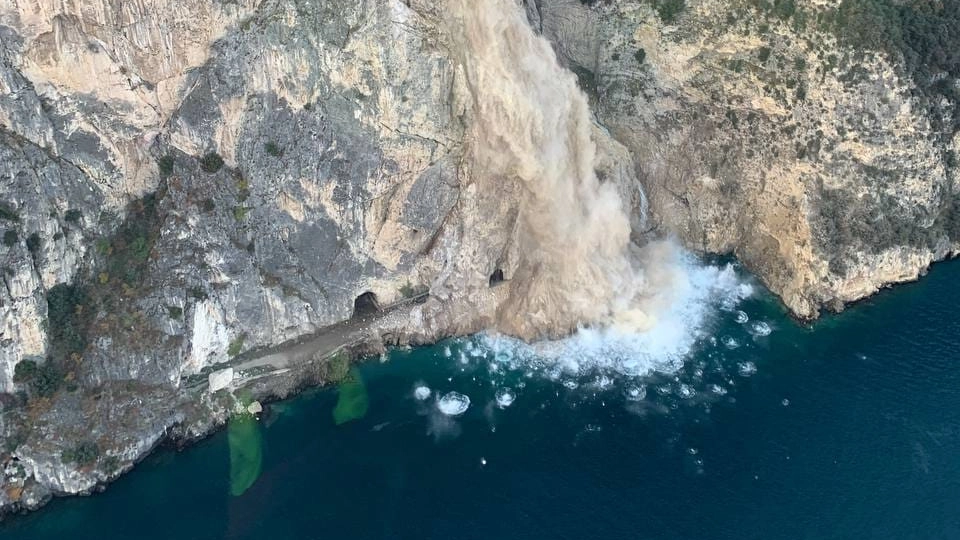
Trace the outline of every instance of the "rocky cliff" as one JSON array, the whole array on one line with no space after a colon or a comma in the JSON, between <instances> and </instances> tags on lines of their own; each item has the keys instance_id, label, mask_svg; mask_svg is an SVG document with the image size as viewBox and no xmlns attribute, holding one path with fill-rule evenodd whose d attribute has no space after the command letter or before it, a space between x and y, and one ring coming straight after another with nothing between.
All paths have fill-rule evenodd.
<instances>
[{"instance_id":1,"label":"rocky cliff","mask_svg":"<svg viewBox=\"0 0 960 540\"><path fill-rule=\"evenodd\" d=\"M531 17L592 94L597 118L629 150L652 203L655 225L678 236L688 246L702 252L733 252L802 318L816 317L822 306L835 308L869 295L887 284L916 279L930 263L957 252L960 193L956 161L958 146L955 103L960 57L943 33L960 29L957 3L887 2L880 0L847 0L835 2L705 0L637 2L558 0L531 2Z\"/></svg>"},{"instance_id":2,"label":"rocky cliff","mask_svg":"<svg viewBox=\"0 0 960 540\"><path fill-rule=\"evenodd\" d=\"M594 204L582 200L615 190L626 220L602 221L638 244L667 234L699 253L734 253L802 318L868 295L887 284L914 279L932 262L957 253L960 232L956 94L960 60L948 37L918 41L916 28L960 28L955 2L893 4L882 0L806 1L692 0L529 0L523 4L530 29L550 40L565 73L542 72L543 58L524 68L515 84L498 85L515 66L531 60L511 47L526 38L515 28L488 27L515 38L490 51L462 25L481 16L459 1L153 0L15 0L0 7L0 252L4 285L0 292L0 388L5 479L0 504L35 506L51 493L87 492L118 474L165 437L201 435L238 405L226 395L190 391L191 384L230 359L312 333L349 318L369 302L382 307L429 290L426 301L385 320L374 329L373 340L414 343L495 326L529 338L563 332L592 313L590 301L550 296L548 285L611 281L603 269L558 267L565 248L576 245L579 260L590 258ZM540 81L568 79L584 92L583 118L534 110L549 89ZM583 178L560 206L552 176ZM541 214L575 208L582 219L531 220L531 207ZM544 225L558 235L538 235Z\"/></svg>"}]
</instances>

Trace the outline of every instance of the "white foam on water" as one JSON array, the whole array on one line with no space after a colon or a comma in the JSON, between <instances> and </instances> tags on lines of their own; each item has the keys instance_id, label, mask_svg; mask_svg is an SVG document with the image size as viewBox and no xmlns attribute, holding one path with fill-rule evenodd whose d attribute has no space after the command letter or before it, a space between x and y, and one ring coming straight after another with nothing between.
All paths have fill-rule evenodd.
<instances>
[{"instance_id":1,"label":"white foam on water","mask_svg":"<svg viewBox=\"0 0 960 540\"><path fill-rule=\"evenodd\" d=\"M711 340L708 328L718 310L737 305L753 293L753 287L738 276L732 264L717 266L700 264L690 255L677 248L661 248L661 252L672 257L672 274L667 285L642 301L642 305L649 308L641 323L637 321L635 312L628 313L623 320L615 319L605 326L582 328L568 338L531 344L496 333L481 334L479 343L486 352L485 358L496 367L490 371L531 371L556 381L580 378L594 372L611 377L643 377L655 372L674 373L682 368L685 360L699 343Z\"/></svg>"},{"instance_id":2,"label":"white foam on water","mask_svg":"<svg viewBox=\"0 0 960 540\"><path fill-rule=\"evenodd\" d=\"M477 367L487 366L481 377L489 379L481 397L491 412L511 406L528 379L557 385L551 393L573 405L587 403L602 407L618 403L632 414L666 413L684 407L709 407L709 402L724 398L736 385L731 374L750 377L757 367L736 357L753 344L748 339L762 321L753 322L739 305L754 293L752 285L738 275L733 265L706 265L677 250L670 284L653 297L636 305L657 307L646 311L656 316L614 319L601 326L582 328L567 338L530 344L498 333L488 333L452 341L451 364L459 370L464 359ZM437 400L433 409L440 419L432 422L438 426L445 425L467 410L470 402L467 396L452 391ZM549 401L536 391L525 395L529 406L544 408ZM730 334L717 332L721 324ZM735 320L745 326L732 325Z\"/></svg>"},{"instance_id":3,"label":"white foam on water","mask_svg":"<svg viewBox=\"0 0 960 540\"><path fill-rule=\"evenodd\" d=\"M772 332L772 328L767 322L759 321L754 323L750 327L750 333L756 336L769 336Z\"/></svg>"},{"instance_id":4,"label":"white foam on water","mask_svg":"<svg viewBox=\"0 0 960 540\"><path fill-rule=\"evenodd\" d=\"M738 364L738 372L741 376L745 377L749 377L753 375L757 372L757 366L752 362L748 361L746 362L742 362Z\"/></svg>"},{"instance_id":5,"label":"white foam on water","mask_svg":"<svg viewBox=\"0 0 960 540\"><path fill-rule=\"evenodd\" d=\"M723 344L726 348L731 350L739 348L740 344L736 339L731 336L724 336L721 340Z\"/></svg>"},{"instance_id":6,"label":"white foam on water","mask_svg":"<svg viewBox=\"0 0 960 540\"><path fill-rule=\"evenodd\" d=\"M419 401L425 401L431 396L432 392L430 388L424 385L417 385L414 390L414 397Z\"/></svg>"},{"instance_id":7,"label":"white foam on water","mask_svg":"<svg viewBox=\"0 0 960 540\"><path fill-rule=\"evenodd\" d=\"M495 396L498 407L502 409L509 407L515 400L516 396L513 391L509 388L502 388L497 391Z\"/></svg>"},{"instance_id":8,"label":"white foam on water","mask_svg":"<svg viewBox=\"0 0 960 540\"><path fill-rule=\"evenodd\" d=\"M453 391L445 394L437 401L437 408L444 414L448 416L458 416L464 413L470 407L470 398L467 396L458 392Z\"/></svg>"},{"instance_id":9,"label":"white foam on water","mask_svg":"<svg viewBox=\"0 0 960 540\"><path fill-rule=\"evenodd\" d=\"M727 394L727 389L717 384L711 384L708 389L713 393L717 395L722 396Z\"/></svg>"},{"instance_id":10,"label":"white foam on water","mask_svg":"<svg viewBox=\"0 0 960 540\"><path fill-rule=\"evenodd\" d=\"M629 401L641 401L646 398L646 386L630 385L625 388L624 393L625 398Z\"/></svg>"},{"instance_id":11,"label":"white foam on water","mask_svg":"<svg viewBox=\"0 0 960 540\"><path fill-rule=\"evenodd\" d=\"M610 378L605 375L600 375L594 382L595 386L602 390L608 388L613 385L614 381Z\"/></svg>"}]
</instances>

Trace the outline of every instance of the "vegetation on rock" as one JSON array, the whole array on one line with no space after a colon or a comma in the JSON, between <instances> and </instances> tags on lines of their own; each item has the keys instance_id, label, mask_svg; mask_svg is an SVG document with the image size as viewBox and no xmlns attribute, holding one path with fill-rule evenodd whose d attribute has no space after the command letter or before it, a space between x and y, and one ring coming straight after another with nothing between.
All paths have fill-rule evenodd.
<instances>
[{"instance_id":1,"label":"vegetation on rock","mask_svg":"<svg viewBox=\"0 0 960 540\"><path fill-rule=\"evenodd\" d=\"M72 223L78 223L82 218L82 212L77 209L70 209L65 213L64 217L65 221Z\"/></svg>"},{"instance_id":2,"label":"vegetation on rock","mask_svg":"<svg viewBox=\"0 0 960 540\"><path fill-rule=\"evenodd\" d=\"M91 313L90 299L86 287L76 284L59 284L50 289L47 294L48 317L50 342L51 346L50 354L53 361L61 363L79 358L86 346L86 329Z\"/></svg>"},{"instance_id":3,"label":"vegetation on rock","mask_svg":"<svg viewBox=\"0 0 960 540\"><path fill-rule=\"evenodd\" d=\"M61 460L65 463L74 463L81 466L89 465L95 462L100 457L100 451L99 447L95 442L89 441L83 441L61 452Z\"/></svg>"},{"instance_id":4,"label":"vegetation on rock","mask_svg":"<svg viewBox=\"0 0 960 540\"><path fill-rule=\"evenodd\" d=\"M63 378L61 372L50 362L39 364L33 360L27 359L21 361L16 365L13 379L15 383L27 385L33 395L40 397L46 397L54 394L62 383Z\"/></svg>"},{"instance_id":5,"label":"vegetation on rock","mask_svg":"<svg viewBox=\"0 0 960 540\"><path fill-rule=\"evenodd\" d=\"M172 155L168 154L163 156L157 161L158 165L158 169L161 177L165 177L169 176L173 173L175 164L175 160Z\"/></svg>"},{"instance_id":6,"label":"vegetation on rock","mask_svg":"<svg viewBox=\"0 0 960 540\"><path fill-rule=\"evenodd\" d=\"M228 348L227 352L230 357L233 357L239 355L243 349L244 344L246 336L245 334L241 334L231 341Z\"/></svg>"},{"instance_id":7,"label":"vegetation on rock","mask_svg":"<svg viewBox=\"0 0 960 540\"><path fill-rule=\"evenodd\" d=\"M202 170L208 173L215 173L221 169L224 163L224 162L221 156L215 152L210 152L203 156L200 161L200 166Z\"/></svg>"},{"instance_id":8,"label":"vegetation on rock","mask_svg":"<svg viewBox=\"0 0 960 540\"><path fill-rule=\"evenodd\" d=\"M0 203L0 219L15 222L19 222L20 218L19 213L12 208L6 204Z\"/></svg>"},{"instance_id":9,"label":"vegetation on rock","mask_svg":"<svg viewBox=\"0 0 960 540\"><path fill-rule=\"evenodd\" d=\"M35 254L39 252L42 245L42 241L38 233L33 233L26 239L26 245L28 249L31 253Z\"/></svg>"}]
</instances>

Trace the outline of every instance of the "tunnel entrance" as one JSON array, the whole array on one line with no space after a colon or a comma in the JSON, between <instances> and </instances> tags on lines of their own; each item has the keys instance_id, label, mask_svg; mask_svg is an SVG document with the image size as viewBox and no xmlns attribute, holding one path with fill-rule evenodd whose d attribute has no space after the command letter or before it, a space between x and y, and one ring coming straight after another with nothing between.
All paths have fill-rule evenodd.
<instances>
[{"instance_id":1,"label":"tunnel entrance","mask_svg":"<svg viewBox=\"0 0 960 540\"><path fill-rule=\"evenodd\" d=\"M491 275L489 279L489 286L493 287L495 285L500 283L504 281L504 274L502 269L497 268Z\"/></svg>"},{"instance_id":2,"label":"tunnel entrance","mask_svg":"<svg viewBox=\"0 0 960 540\"><path fill-rule=\"evenodd\" d=\"M381 307L375 294L368 291L358 296L354 302L353 317L354 319L376 314L382 311Z\"/></svg>"}]
</instances>

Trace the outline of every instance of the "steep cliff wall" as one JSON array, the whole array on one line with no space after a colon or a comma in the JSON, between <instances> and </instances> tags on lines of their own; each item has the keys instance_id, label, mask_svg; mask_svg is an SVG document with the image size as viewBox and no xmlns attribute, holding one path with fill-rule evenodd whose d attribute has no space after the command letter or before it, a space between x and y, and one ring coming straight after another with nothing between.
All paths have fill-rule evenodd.
<instances>
[{"instance_id":1,"label":"steep cliff wall","mask_svg":"<svg viewBox=\"0 0 960 540\"><path fill-rule=\"evenodd\" d=\"M3 8L3 151L14 155L3 166L2 204L20 218L4 222L18 237L4 248L9 265L5 325L24 337L5 334L0 384L11 391L12 365L22 358L48 356L40 325L48 317L45 293L58 284L79 283L92 305L81 322L87 341L78 375L91 383L127 378L176 384L180 377L227 358L228 344L242 339L244 348L276 343L349 317L356 297L369 289L385 304L401 296L401 288L422 286L436 271L420 269L440 264L426 256L458 196L457 164L462 131L448 103L455 74L450 61L430 43L438 30L401 2L362 2L343 9L331 3L292 2L226 3L23 2Z\"/></svg>"},{"instance_id":2,"label":"steep cliff wall","mask_svg":"<svg viewBox=\"0 0 960 540\"><path fill-rule=\"evenodd\" d=\"M958 252L960 188L956 160L960 144L956 131L955 89L960 70L955 43L945 43L942 32L960 27L955 4L932 7L923 3L846 0L834 6L817 2L681 1L621 1L540 0L528 2L528 12L590 94L599 121L629 149L651 201L653 224L678 236L690 248L704 252L734 252L800 317L815 317L822 306L837 308L889 284L915 279L932 262Z\"/></svg>"},{"instance_id":3,"label":"steep cliff wall","mask_svg":"<svg viewBox=\"0 0 960 540\"><path fill-rule=\"evenodd\" d=\"M133 2L50 2L37 0L0 5L0 213L4 287L0 292L0 389L4 414L0 427L7 469L0 504L35 506L51 493L84 492L123 470L169 433L200 434L221 417L231 404L182 389L188 377L249 349L279 343L351 317L356 297L370 291L385 305L426 287L451 260L466 259L479 266L496 264L456 247L463 220L448 217L461 198L459 166L463 128L451 101L458 74L438 38L443 33L432 5L415 10L403 2ZM102 397L109 397L117 414L103 414ZM82 460L98 448L93 470ZM467 320L463 331L479 327Z\"/></svg>"}]
</instances>

